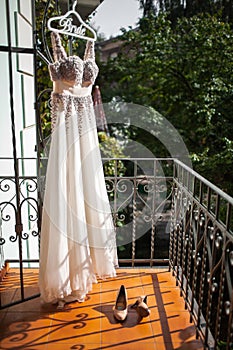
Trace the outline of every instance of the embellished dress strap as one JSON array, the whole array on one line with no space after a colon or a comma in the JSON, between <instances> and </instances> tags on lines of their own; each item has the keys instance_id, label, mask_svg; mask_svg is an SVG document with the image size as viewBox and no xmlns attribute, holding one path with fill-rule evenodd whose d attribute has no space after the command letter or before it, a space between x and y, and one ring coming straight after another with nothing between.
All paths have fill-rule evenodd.
<instances>
[{"instance_id":1,"label":"embellished dress strap","mask_svg":"<svg viewBox=\"0 0 233 350\"><path fill-rule=\"evenodd\" d=\"M89 40L88 42L87 40L84 56L84 61L89 60L87 59L91 60L95 60L95 53L94 46L94 42Z\"/></svg>"},{"instance_id":2,"label":"embellished dress strap","mask_svg":"<svg viewBox=\"0 0 233 350\"><path fill-rule=\"evenodd\" d=\"M58 33L54 32L51 33L51 38L53 53L54 59L55 61L59 61L67 58L67 55L63 46L62 46L60 37Z\"/></svg>"}]
</instances>

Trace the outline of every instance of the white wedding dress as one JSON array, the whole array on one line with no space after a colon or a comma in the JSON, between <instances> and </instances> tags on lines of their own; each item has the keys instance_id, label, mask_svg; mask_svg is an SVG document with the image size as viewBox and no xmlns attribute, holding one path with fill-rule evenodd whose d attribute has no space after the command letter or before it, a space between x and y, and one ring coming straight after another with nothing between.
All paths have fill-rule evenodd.
<instances>
[{"instance_id":1,"label":"white wedding dress","mask_svg":"<svg viewBox=\"0 0 233 350\"><path fill-rule=\"evenodd\" d=\"M92 288L92 283L97 283L97 278L114 277L116 273L115 268L118 264L115 234L105 183L98 140L94 110L91 94L92 86L98 73L98 68L95 62L94 43L90 41L87 42L84 59L77 56L67 56L57 33L52 33L52 43L55 62L49 66L50 75L53 82L52 103L52 136L46 178L45 196L44 197L40 246L40 261L39 286L42 300L46 302L69 301L73 300L84 301L86 295Z\"/></svg>"}]
</instances>

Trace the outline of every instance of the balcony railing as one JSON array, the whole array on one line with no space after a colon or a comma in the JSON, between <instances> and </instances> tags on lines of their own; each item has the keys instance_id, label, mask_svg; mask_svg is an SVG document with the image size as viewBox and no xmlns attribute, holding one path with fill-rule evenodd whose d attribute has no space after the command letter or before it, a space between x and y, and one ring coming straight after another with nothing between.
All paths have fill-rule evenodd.
<instances>
[{"instance_id":1,"label":"balcony railing","mask_svg":"<svg viewBox=\"0 0 233 350\"><path fill-rule=\"evenodd\" d=\"M173 159L165 158L156 159L154 158L146 158L115 159L103 158L104 164L105 178L117 234L117 244L119 248L119 258L120 264L133 266L144 265L152 266L155 265L168 264L169 252L169 237L171 218L172 188L173 180L173 168L174 164Z\"/></svg>"},{"instance_id":2,"label":"balcony railing","mask_svg":"<svg viewBox=\"0 0 233 350\"><path fill-rule=\"evenodd\" d=\"M179 284L192 318L197 326L198 331L204 339L205 345L215 349L219 343L227 349L232 348L233 334L232 314L233 304L232 286L233 280L233 223L232 211L233 199L195 172L175 159L174 165L172 212L172 221L170 235L170 243L169 260L170 266Z\"/></svg>"},{"instance_id":3,"label":"balcony railing","mask_svg":"<svg viewBox=\"0 0 233 350\"><path fill-rule=\"evenodd\" d=\"M168 264L177 281L192 319L197 327L197 332L202 338L207 348L216 349L219 343L224 345L226 349L230 349L233 342L233 324L232 320L233 304L232 284L233 280L233 220L232 213L233 199L184 164L177 160L164 158L160 159L153 158L141 159L112 159L103 159L106 178L106 184L116 228L119 260L121 266L152 266L164 264ZM38 186L36 177L23 175L18 179L8 176L0 176L0 203L2 224L0 242L1 251L9 262L19 263L21 267L27 263L34 263L39 260L28 253L31 243L25 246L25 242L38 239L38 234L40 227L40 204L34 194L38 192L38 198L43 198L43 176L40 177L40 185ZM19 242L20 253L8 259L6 246L12 244ZM14 190L15 181L19 181L20 192L18 194L20 214L16 209L17 205ZM22 291L20 301L26 300ZM39 246L33 242L34 248ZM20 287L23 289L23 280Z\"/></svg>"}]
</instances>

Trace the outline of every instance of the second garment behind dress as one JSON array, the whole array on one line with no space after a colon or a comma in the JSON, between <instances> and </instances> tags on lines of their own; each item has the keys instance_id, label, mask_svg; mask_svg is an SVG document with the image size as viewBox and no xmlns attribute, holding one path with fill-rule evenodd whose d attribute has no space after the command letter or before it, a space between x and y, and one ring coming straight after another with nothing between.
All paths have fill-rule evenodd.
<instances>
[{"instance_id":1,"label":"second garment behind dress","mask_svg":"<svg viewBox=\"0 0 233 350\"><path fill-rule=\"evenodd\" d=\"M46 178L46 184L43 208L40 253L40 264L39 285L42 299L46 302L55 302L60 299L84 301L86 295L92 288L92 283L96 283L96 276L103 278L116 276L115 267L118 263L115 234L105 183L96 127L95 117L91 93L92 86L99 72L95 62L94 43L90 41L87 42L84 59L77 56L67 56L57 33L52 33L52 43L55 62L49 66L50 75L53 82L52 103L52 136Z\"/></svg>"}]
</instances>

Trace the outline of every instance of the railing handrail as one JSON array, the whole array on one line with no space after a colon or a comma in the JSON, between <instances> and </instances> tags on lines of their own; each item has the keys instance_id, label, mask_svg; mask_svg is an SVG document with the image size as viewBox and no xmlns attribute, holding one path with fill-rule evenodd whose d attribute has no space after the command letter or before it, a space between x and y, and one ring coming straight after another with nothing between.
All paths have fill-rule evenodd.
<instances>
[{"instance_id":1,"label":"railing handrail","mask_svg":"<svg viewBox=\"0 0 233 350\"><path fill-rule=\"evenodd\" d=\"M158 160L174 161L175 158L171 158L163 157L159 158L155 157L151 158L153 157L148 158L146 157L147 158L143 157L145 158L132 157L128 158L130 157L116 157L118 158L110 157L103 157L102 160L145 160L143 161L147 160L154 161L152 160L156 160L160 161Z\"/></svg>"},{"instance_id":2,"label":"railing handrail","mask_svg":"<svg viewBox=\"0 0 233 350\"><path fill-rule=\"evenodd\" d=\"M175 165L176 164L179 165L199 180L218 194L232 205L233 205L233 197L232 197L218 187L208 180L191 168L181 161L176 158L164 157L157 158L157 157L151 158L153 157L147 158L133 157L127 158L129 157L102 157L102 161L120 160L124 161L128 160L135 161L146 161L144 160L151 161L173 161ZM16 159L21 160L19 159L28 160L37 160L37 158L35 157L19 157ZM0 157L0 160L13 160L13 158L11 157ZM42 157L42 159L46 159L48 157Z\"/></svg>"},{"instance_id":3,"label":"railing handrail","mask_svg":"<svg viewBox=\"0 0 233 350\"><path fill-rule=\"evenodd\" d=\"M194 176L203 183L210 188L219 195L227 201L232 205L233 205L233 197L232 197L215 185L202 176L182 162L177 159L174 158L174 163L179 165L189 172L191 174Z\"/></svg>"},{"instance_id":4,"label":"railing handrail","mask_svg":"<svg viewBox=\"0 0 233 350\"><path fill-rule=\"evenodd\" d=\"M33 160L37 160L37 158L35 157L17 157L17 160L23 159L24 160L30 160L28 159ZM12 157L0 157L0 160L14 160L14 158Z\"/></svg>"},{"instance_id":5,"label":"railing handrail","mask_svg":"<svg viewBox=\"0 0 233 350\"><path fill-rule=\"evenodd\" d=\"M123 161L129 160L134 161L146 161L144 160L151 161L173 161L175 165L176 164L179 165L187 171L192 175L203 183L219 195L233 206L233 197L232 197L218 187L201 175L181 161L176 158L162 157L158 158L156 157L152 158L152 157L145 158L135 157L131 158L125 157L102 157L102 161L122 160ZM18 157L17 160L37 160L37 158L35 157ZM13 160L13 158L11 157L0 157L0 160ZM47 157L40 157L43 159L49 158Z\"/></svg>"}]
</instances>

